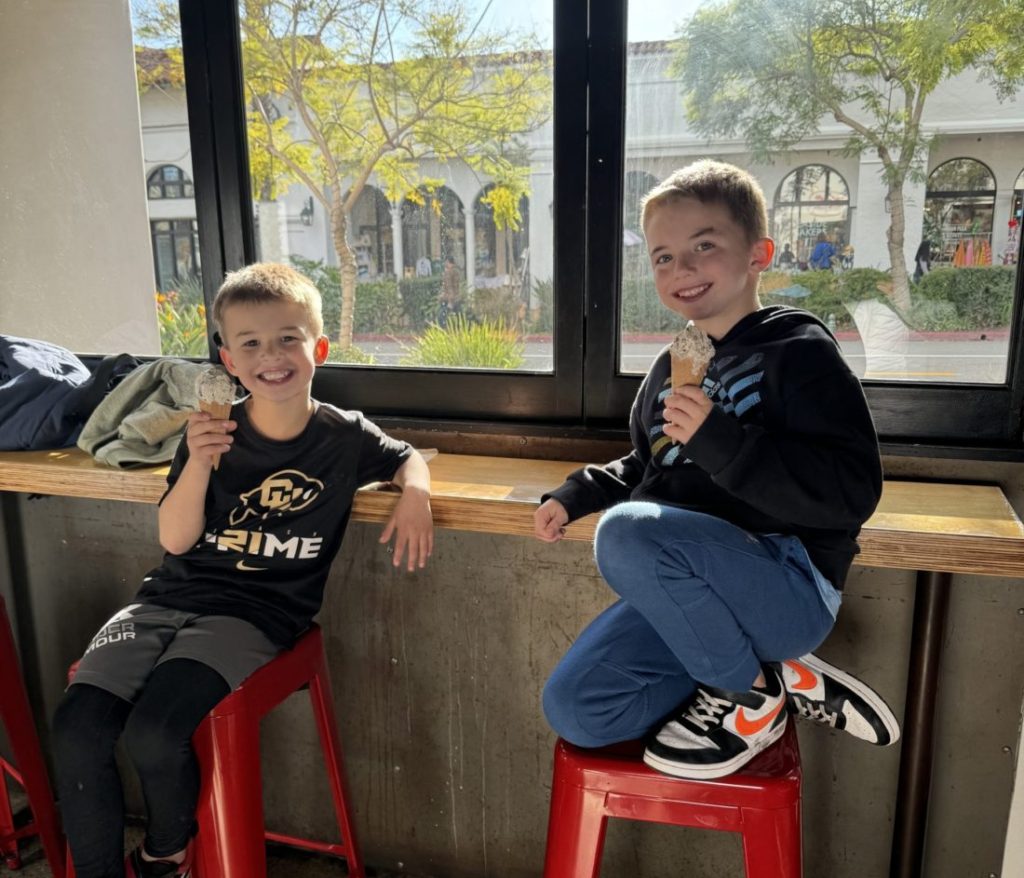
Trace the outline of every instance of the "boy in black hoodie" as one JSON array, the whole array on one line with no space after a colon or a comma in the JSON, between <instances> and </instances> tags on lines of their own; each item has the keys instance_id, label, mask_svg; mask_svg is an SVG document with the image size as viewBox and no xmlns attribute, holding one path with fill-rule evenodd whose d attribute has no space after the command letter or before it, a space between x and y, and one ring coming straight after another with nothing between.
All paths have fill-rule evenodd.
<instances>
[{"instance_id":1,"label":"boy in black hoodie","mask_svg":"<svg viewBox=\"0 0 1024 878\"><path fill-rule=\"evenodd\" d=\"M808 653L823 641L834 624L844 580L858 548L855 537L878 503L882 481L878 442L862 390L826 327L810 313L785 307L761 307L757 292L760 273L771 265L775 243L768 237L764 196L752 176L729 164L702 160L675 173L643 199L643 222L658 295L664 305L709 334L716 350L702 385L672 389L668 348L657 356L635 399L630 422L633 451L617 462L580 469L544 498L535 515L535 534L544 541L559 541L568 522L606 508L594 540L598 568L620 599L587 627L552 674L544 693L544 710L553 728L571 743L593 747L647 735L646 763L679 777L712 778L732 773L781 736L787 721L786 708L879 745L898 739L898 724L884 701L866 685Z\"/></svg>"}]
</instances>

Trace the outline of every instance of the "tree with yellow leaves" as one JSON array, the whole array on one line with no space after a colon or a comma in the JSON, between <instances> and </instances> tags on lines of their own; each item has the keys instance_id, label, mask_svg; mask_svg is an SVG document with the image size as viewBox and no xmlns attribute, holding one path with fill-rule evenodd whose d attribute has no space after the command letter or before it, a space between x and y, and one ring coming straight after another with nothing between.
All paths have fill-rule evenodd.
<instances>
[{"instance_id":1,"label":"tree with yellow leaves","mask_svg":"<svg viewBox=\"0 0 1024 878\"><path fill-rule=\"evenodd\" d=\"M550 54L539 51L532 37L485 26L483 13L474 15L462 0L242 0L240 14L251 173L256 197L273 199L291 184L302 183L325 209L339 261L342 284L341 319L336 338L343 351L352 345L357 264L348 236L351 211L373 177L391 203L428 197L444 182L423 174L424 162L462 162L494 183L488 197L497 227L519 228L519 200L527 190L527 171L519 162L523 137L550 117ZM176 13L167 0L147 0L142 15L142 34L166 33Z\"/></svg>"}]
</instances>

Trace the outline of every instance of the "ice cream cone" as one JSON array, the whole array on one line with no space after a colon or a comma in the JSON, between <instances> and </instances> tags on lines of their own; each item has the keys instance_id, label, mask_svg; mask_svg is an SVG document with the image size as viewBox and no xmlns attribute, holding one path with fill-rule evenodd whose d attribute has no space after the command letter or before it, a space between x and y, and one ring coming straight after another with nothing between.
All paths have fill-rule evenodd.
<instances>
[{"instance_id":1,"label":"ice cream cone","mask_svg":"<svg viewBox=\"0 0 1024 878\"><path fill-rule=\"evenodd\" d=\"M230 403L218 403L200 399L199 402L199 410L210 414L213 419L224 420L229 419L232 406ZM216 453L213 457L213 468L218 469L221 453Z\"/></svg>"},{"instance_id":2,"label":"ice cream cone","mask_svg":"<svg viewBox=\"0 0 1024 878\"><path fill-rule=\"evenodd\" d=\"M232 378L222 367L213 366L201 372L196 381L196 393L199 410L210 414L212 418L222 420L229 419L235 394L235 386ZM214 469L218 469L221 454L217 453L212 459Z\"/></svg>"},{"instance_id":3,"label":"ice cream cone","mask_svg":"<svg viewBox=\"0 0 1024 878\"><path fill-rule=\"evenodd\" d=\"M701 364L690 358L683 358L671 357L671 387L675 388L687 385L701 386L707 371L707 363Z\"/></svg>"}]
</instances>

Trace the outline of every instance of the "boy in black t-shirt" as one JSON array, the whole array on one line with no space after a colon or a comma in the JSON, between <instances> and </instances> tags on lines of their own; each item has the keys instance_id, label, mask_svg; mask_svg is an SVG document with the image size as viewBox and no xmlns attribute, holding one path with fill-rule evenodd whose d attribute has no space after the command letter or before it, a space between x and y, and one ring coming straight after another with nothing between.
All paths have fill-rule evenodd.
<instances>
[{"instance_id":1,"label":"boy in black t-shirt","mask_svg":"<svg viewBox=\"0 0 1024 878\"><path fill-rule=\"evenodd\" d=\"M228 275L215 300L213 314L223 342L220 355L225 367L250 392L225 421L200 412L190 415L186 436L173 462L159 510L160 542L167 551L162 565L146 576L134 602L111 618L94 637L55 716L54 735L59 799L77 878L143 878L190 875L199 774L189 739L210 709L255 670L295 641L319 610L329 567L340 545L357 488L372 481L391 480L403 491L380 539L385 544L394 536L393 564L412 570L425 565L433 544L429 471L421 456L407 444L391 438L357 412L346 412L310 398L314 369L328 358L318 289L290 266L259 263ZM123 801L112 748L122 732L146 799L148 822L144 842L123 861Z\"/></svg>"},{"instance_id":2,"label":"boy in black t-shirt","mask_svg":"<svg viewBox=\"0 0 1024 878\"><path fill-rule=\"evenodd\" d=\"M688 778L715 778L734 772L784 733L786 708L879 745L896 741L899 728L886 703L865 684L809 654L831 630L860 529L879 501L882 479L876 435L861 387L826 327L808 312L779 306L762 308L757 293L759 276L773 262L763 194L753 177L732 165L704 160L677 171L644 198L643 222L657 292L663 304L710 335L715 351L702 385L672 386L668 347L658 355L639 390L630 418L633 451L619 461L581 469L543 499L535 515L535 534L544 541L557 542L569 521L606 508L594 538L598 570L620 598L584 630L554 671L544 691L544 710L553 728L564 738L586 748L647 736L646 763L666 773Z\"/></svg>"}]
</instances>

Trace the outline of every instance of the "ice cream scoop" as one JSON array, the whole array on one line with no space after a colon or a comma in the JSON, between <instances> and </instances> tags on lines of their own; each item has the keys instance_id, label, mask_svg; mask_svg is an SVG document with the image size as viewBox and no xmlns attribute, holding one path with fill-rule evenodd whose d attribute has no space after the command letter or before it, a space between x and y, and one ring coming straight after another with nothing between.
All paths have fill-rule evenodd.
<instances>
[{"instance_id":1,"label":"ice cream scoop","mask_svg":"<svg viewBox=\"0 0 1024 878\"><path fill-rule=\"evenodd\" d=\"M222 366L212 366L197 375L196 388L199 410L208 413L215 419L229 419L236 391L234 380ZM213 456L213 466L216 470L219 465L220 453Z\"/></svg>"},{"instance_id":2,"label":"ice cream scoop","mask_svg":"<svg viewBox=\"0 0 1024 878\"><path fill-rule=\"evenodd\" d=\"M671 386L674 388L689 385L700 386L707 371L708 365L716 352L709 336L692 322L677 335L670 347L672 378Z\"/></svg>"}]
</instances>

